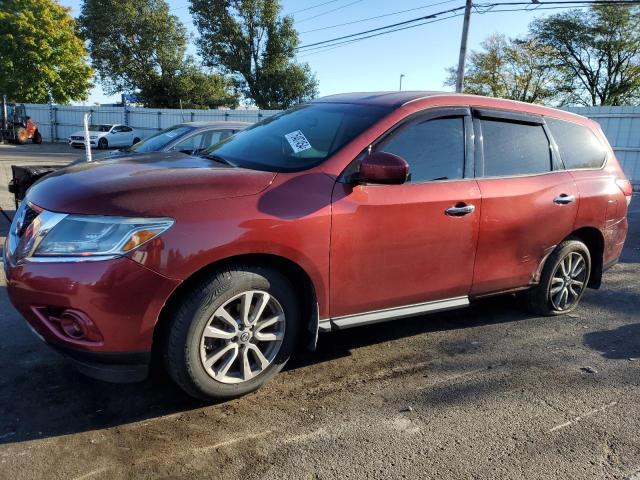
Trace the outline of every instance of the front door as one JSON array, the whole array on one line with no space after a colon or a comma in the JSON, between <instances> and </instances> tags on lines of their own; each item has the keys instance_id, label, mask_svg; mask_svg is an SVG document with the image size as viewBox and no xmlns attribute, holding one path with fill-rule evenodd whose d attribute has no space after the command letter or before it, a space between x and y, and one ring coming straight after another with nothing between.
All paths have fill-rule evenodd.
<instances>
[{"instance_id":1,"label":"front door","mask_svg":"<svg viewBox=\"0 0 640 480\"><path fill-rule=\"evenodd\" d=\"M473 151L471 147L471 123L467 108L449 108L427 111L413 117L376 142L371 150L388 152L401 156L410 164L409 180L403 185L382 185L337 183L333 194L331 248L330 308L332 318L337 320L337 326L362 313L372 321L385 319L385 309L393 309L387 316L407 315L465 304L471 286L480 214L480 193L468 161Z\"/></svg>"}]
</instances>

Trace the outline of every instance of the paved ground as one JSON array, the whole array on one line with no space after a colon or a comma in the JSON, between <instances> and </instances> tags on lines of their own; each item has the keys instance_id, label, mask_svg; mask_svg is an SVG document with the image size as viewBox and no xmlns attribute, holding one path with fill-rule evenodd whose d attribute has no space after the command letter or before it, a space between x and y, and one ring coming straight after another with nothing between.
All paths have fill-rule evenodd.
<instances>
[{"instance_id":1,"label":"paved ground","mask_svg":"<svg viewBox=\"0 0 640 480\"><path fill-rule=\"evenodd\" d=\"M640 198L636 197L631 216L632 228L622 262L608 273L601 291L588 291L577 313L557 318L538 318L525 314L512 297L476 303L472 308L322 336L316 354L299 354L282 375L254 395L217 405L205 405L192 401L162 377L137 385L112 385L86 379L69 368L62 359L34 338L9 304L0 277L0 366L0 478L274 478L280 479L321 478L487 478L629 478L640 479ZM0 166L4 168L8 154L0 148Z\"/></svg>"}]
</instances>

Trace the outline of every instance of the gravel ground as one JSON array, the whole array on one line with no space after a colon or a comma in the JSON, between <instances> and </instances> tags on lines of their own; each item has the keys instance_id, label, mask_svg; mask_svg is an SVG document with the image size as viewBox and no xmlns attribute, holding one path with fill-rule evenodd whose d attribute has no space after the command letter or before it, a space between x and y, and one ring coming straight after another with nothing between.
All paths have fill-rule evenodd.
<instances>
[{"instance_id":1,"label":"gravel ground","mask_svg":"<svg viewBox=\"0 0 640 480\"><path fill-rule=\"evenodd\" d=\"M640 479L640 209L637 197L631 207L631 231L621 263L608 272L600 291L589 290L575 314L545 319L526 314L513 296L476 302L471 308L323 335L317 353L299 353L282 375L253 395L212 406L192 401L159 374L143 384L114 385L83 378L32 335L8 301L0 273L0 364L4 366L0 381L0 478L247 478L285 479L380 478L557 478L586 479L601 478ZM0 147L0 180L11 162L32 160L33 148L23 155L14 148ZM39 147L59 160L72 160L78 153L59 147ZM0 206L11 207L0 190ZM0 238L7 227L0 218Z\"/></svg>"}]
</instances>

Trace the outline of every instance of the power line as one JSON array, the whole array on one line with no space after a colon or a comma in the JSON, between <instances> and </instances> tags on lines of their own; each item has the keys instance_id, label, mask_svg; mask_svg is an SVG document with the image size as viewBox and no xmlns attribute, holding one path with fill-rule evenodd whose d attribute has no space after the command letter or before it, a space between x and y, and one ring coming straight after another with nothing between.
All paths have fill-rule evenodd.
<instances>
[{"instance_id":1,"label":"power line","mask_svg":"<svg viewBox=\"0 0 640 480\"><path fill-rule=\"evenodd\" d=\"M295 14L313 9L329 4L334 3L341 0L330 0L325 2L301 9L291 12L290 12L285 15L295 15Z\"/></svg>"},{"instance_id":2,"label":"power line","mask_svg":"<svg viewBox=\"0 0 640 480\"><path fill-rule=\"evenodd\" d=\"M462 16L462 13L458 13L447 17L439 18L428 21L426 21L413 25L397 28L389 31L376 33L374 34L358 38L347 40L327 46L327 45L311 48L305 51L298 57L302 58L316 54L321 53L371 38L395 32L409 29L454 18Z\"/></svg>"},{"instance_id":3,"label":"power line","mask_svg":"<svg viewBox=\"0 0 640 480\"><path fill-rule=\"evenodd\" d=\"M384 26L326 40L300 46L295 49L298 51L306 51L322 45L327 46L332 46L336 42L343 40L370 34L376 32L380 32L380 35L400 30L404 30L406 28L395 29L395 27L404 26L424 20L432 19L445 14L455 12L464 9L465 6L458 7L424 16ZM580 6L601 5L636 5L640 4L640 0L570 0L568 1L556 1L544 2L544 5L571 5L574 7ZM507 6L524 5L531 6L532 2L501 2L473 5L477 8L484 8L486 12L498 12L503 10L493 10L494 7L501 6ZM377 35L370 35L362 38L370 38ZM523 8L516 11L520 11L529 10ZM410 27L419 26L419 25L410 25ZM551 9L548 6L544 9Z\"/></svg>"},{"instance_id":4,"label":"power line","mask_svg":"<svg viewBox=\"0 0 640 480\"><path fill-rule=\"evenodd\" d=\"M432 19L444 14L461 10L466 7L463 6L455 8L408 20L384 26L359 32L357 33L342 36L297 47L296 51L308 48L337 41L384 30L417 22L423 20Z\"/></svg>"},{"instance_id":5,"label":"power line","mask_svg":"<svg viewBox=\"0 0 640 480\"><path fill-rule=\"evenodd\" d=\"M354 34L336 38L300 47L305 49L300 56L301 58L325 52L367 39L399 31L405 30L462 16L462 13L458 13L441 18L433 18L447 13L451 13L466 8L462 7L398 23ZM529 2L517 2L484 4L474 5L477 7L487 7L481 14L520 11L525 11L532 12L540 9L549 10L556 10L569 9L579 7L584 7L595 4L636 5L640 4L640 0L586 0L582 1L565 1L545 2L548 6L541 6L533 9L529 8L509 9L493 9L494 7L505 5L509 6L516 5L525 5L529 7L533 5ZM414 23L420 20L429 20L418 23ZM571 6L563 5L561 4L568 4ZM364 35L370 33L370 35Z\"/></svg>"},{"instance_id":6,"label":"power line","mask_svg":"<svg viewBox=\"0 0 640 480\"><path fill-rule=\"evenodd\" d=\"M331 10L326 11L312 16L311 17L307 17L300 20L296 21L296 23L300 23L320 17L336 11L339 10L346 8L350 6L361 2L365 0L355 0L350 3L337 7Z\"/></svg>"},{"instance_id":7,"label":"power line","mask_svg":"<svg viewBox=\"0 0 640 480\"><path fill-rule=\"evenodd\" d=\"M328 26L300 32L298 34L302 34L331 29L343 26L350 25L376 19L392 16L398 15L400 14L432 7L457 1L458 0L446 0L440 2L409 9L398 11L388 13L372 17L365 18L348 22Z\"/></svg>"}]
</instances>

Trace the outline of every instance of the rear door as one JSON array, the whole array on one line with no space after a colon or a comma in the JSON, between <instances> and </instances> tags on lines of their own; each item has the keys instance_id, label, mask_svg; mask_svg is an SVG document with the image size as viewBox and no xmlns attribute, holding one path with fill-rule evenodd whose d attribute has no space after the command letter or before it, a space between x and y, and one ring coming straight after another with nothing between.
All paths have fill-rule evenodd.
<instances>
[{"instance_id":1,"label":"rear door","mask_svg":"<svg viewBox=\"0 0 640 480\"><path fill-rule=\"evenodd\" d=\"M409 163L410 177L404 185L358 184L345 180L335 186L332 203L331 266L331 314L337 326L350 325L466 304L471 285L480 213L480 196L471 164L473 150L471 118L469 108L447 108L423 112L403 123L370 147L371 151L383 151L399 155Z\"/></svg>"},{"instance_id":2,"label":"rear door","mask_svg":"<svg viewBox=\"0 0 640 480\"><path fill-rule=\"evenodd\" d=\"M550 142L550 136L543 117L500 110L478 109L474 112L474 127L476 135L476 175L482 198L482 209L472 295L480 295L522 287L536 281L540 266L547 255L572 231L578 208L578 192L572 176L564 170Z\"/></svg>"}]
</instances>

